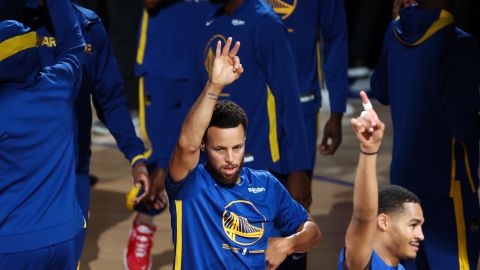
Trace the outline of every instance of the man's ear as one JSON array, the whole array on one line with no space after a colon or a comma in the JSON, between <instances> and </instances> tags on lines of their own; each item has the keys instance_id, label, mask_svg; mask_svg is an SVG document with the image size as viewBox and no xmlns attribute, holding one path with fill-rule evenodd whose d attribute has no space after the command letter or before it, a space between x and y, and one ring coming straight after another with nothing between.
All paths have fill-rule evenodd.
<instances>
[{"instance_id":1,"label":"man's ear","mask_svg":"<svg viewBox=\"0 0 480 270\"><path fill-rule=\"evenodd\" d=\"M383 213L382 213L378 215L377 220L377 225L380 229L383 233L384 232L388 231L388 229L390 221L390 217L387 215Z\"/></svg>"}]
</instances>

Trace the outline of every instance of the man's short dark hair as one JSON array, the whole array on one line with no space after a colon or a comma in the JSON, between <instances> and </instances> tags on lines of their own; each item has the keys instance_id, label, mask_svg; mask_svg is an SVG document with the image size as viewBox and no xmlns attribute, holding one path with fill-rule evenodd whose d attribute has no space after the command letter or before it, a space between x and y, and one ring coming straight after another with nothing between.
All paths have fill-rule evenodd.
<instances>
[{"instance_id":1,"label":"man's short dark hair","mask_svg":"<svg viewBox=\"0 0 480 270\"><path fill-rule=\"evenodd\" d=\"M248 119L246 114L244 110L240 106L233 102L228 100L221 100L217 102L217 103L213 112L212 118L210 122L209 127L228 128L234 128L241 124L246 132L248 124Z\"/></svg>"},{"instance_id":2,"label":"man's short dark hair","mask_svg":"<svg viewBox=\"0 0 480 270\"><path fill-rule=\"evenodd\" d=\"M384 213L385 214L390 214L399 211L403 210L404 203L416 203L420 204L420 199L412 192L402 187L395 185L389 185L379 189L379 205L378 214Z\"/></svg>"}]
</instances>

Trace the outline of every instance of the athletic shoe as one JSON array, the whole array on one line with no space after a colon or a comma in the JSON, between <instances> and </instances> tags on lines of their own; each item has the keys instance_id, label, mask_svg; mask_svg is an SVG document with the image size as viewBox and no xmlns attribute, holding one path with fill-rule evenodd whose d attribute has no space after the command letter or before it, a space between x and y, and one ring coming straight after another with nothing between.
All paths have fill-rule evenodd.
<instances>
[{"instance_id":1,"label":"athletic shoe","mask_svg":"<svg viewBox=\"0 0 480 270\"><path fill-rule=\"evenodd\" d=\"M134 221L133 227L130 233L129 240L127 248L124 252L124 265L126 270L151 270L151 249L153 246L153 236L156 230L156 227L151 226L143 224L138 224Z\"/></svg>"}]
</instances>

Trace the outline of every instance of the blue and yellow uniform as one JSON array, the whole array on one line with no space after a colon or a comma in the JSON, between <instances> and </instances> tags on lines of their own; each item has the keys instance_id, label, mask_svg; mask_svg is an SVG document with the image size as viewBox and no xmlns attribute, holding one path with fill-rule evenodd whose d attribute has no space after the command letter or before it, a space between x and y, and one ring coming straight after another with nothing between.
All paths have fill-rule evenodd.
<instances>
[{"instance_id":1,"label":"blue and yellow uniform","mask_svg":"<svg viewBox=\"0 0 480 270\"><path fill-rule=\"evenodd\" d=\"M139 93L142 134L149 147L145 153L145 157L150 168L167 168L175 144L176 144L182 123L185 116L196 98L192 89L192 79L194 75L194 68L191 50L193 36L199 32L195 29L213 7L208 1L195 2L191 1L178 1L150 13L144 10L140 27L139 42L135 70L135 75L140 78L140 89Z\"/></svg>"},{"instance_id":2,"label":"blue and yellow uniform","mask_svg":"<svg viewBox=\"0 0 480 270\"><path fill-rule=\"evenodd\" d=\"M167 175L166 188L170 202L171 223L175 249L174 270L187 269L264 269L266 264L265 254L270 232L274 225L287 235L291 235L297 231L298 227L308 220L308 214L304 208L293 200L283 185L268 172L242 168L240 174L240 182L231 188L220 185L211 176L204 166L200 164L193 170L179 183L173 183Z\"/></svg>"},{"instance_id":3,"label":"blue and yellow uniform","mask_svg":"<svg viewBox=\"0 0 480 270\"><path fill-rule=\"evenodd\" d=\"M202 84L206 81L213 62L215 47L218 39L225 43L229 35L242 43L238 56L241 58L245 71L235 84L226 87L220 97L230 99L240 105L245 111L249 119L247 134L245 158L244 163L248 166L257 169L271 169L274 163L282 159L283 167L281 173L309 170L311 163L307 148L305 125L303 119L302 110L299 99L299 86L292 52L288 41L287 30L280 18L276 15L268 4L262 0L247 0L231 15L224 15L220 9L203 23L203 30L200 45L203 51L199 53L202 57L197 64L202 75Z\"/></svg>"},{"instance_id":4,"label":"blue and yellow uniform","mask_svg":"<svg viewBox=\"0 0 480 270\"><path fill-rule=\"evenodd\" d=\"M125 157L133 163L143 159L144 146L142 142L136 135L126 104L126 100L122 94L123 82L112 50L107 35L100 19L94 12L72 3L86 43L83 67L83 76L75 102L78 135L77 139L78 161L76 169L77 177L77 196L85 218L88 218L90 196L89 171L91 152L91 130L92 118L91 101L92 99L98 116L106 125L114 137L120 150L124 153ZM56 50L56 40L50 26L50 16L37 9L38 16L29 16L27 23L35 27L41 40L39 50L42 66L48 66L54 62ZM84 235L79 241L79 255L83 246Z\"/></svg>"},{"instance_id":5,"label":"blue and yellow uniform","mask_svg":"<svg viewBox=\"0 0 480 270\"><path fill-rule=\"evenodd\" d=\"M388 265L379 257L377 253L373 249L368 269L371 270L405 270L405 268L400 264L396 266L392 266ZM338 266L338 270L344 270L345 253L345 249L343 249L339 257Z\"/></svg>"},{"instance_id":6,"label":"blue and yellow uniform","mask_svg":"<svg viewBox=\"0 0 480 270\"><path fill-rule=\"evenodd\" d=\"M37 34L16 21L0 22L0 103L0 204L2 208L0 215L0 269L75 269L74 247L72 239L81 231L85 222L75 195L76 169L74 100L82 74L81 70L85 45L77 20L69 2L57 0L48 0L49 9L53 17L52 22L58 37L58 48L54 64L41 69L39 64Z\"/></svg>"},{"instance_id":7,"label":"blue and yellow uniform","mask_svg":"<svg viewBox=\"0 0 480 270\"><path fill-rule=\"evenodd\" d=\"M384 46L379 62L371 81L373 93L381 103L390 105L394 132L393 153L391 164L391 183L405 187L420 197L425 218L424 230L425 238L416 261L419 269L476 269L480 248L480 212L478 198L479 179L478 175L479 155L480 119L478 113L480 107L478 50L474 38L454 26L452 15L446 11L435 9L422 9L412 6L400 11L400 18L392 22L385 36Z\"/></svg>"},{"instance_id":8,"label":"blue and yellow uniform","mask_svg":"<svg viewBox=\"0 0 480 270\"><path fill-rule=\"evenodd\" d=\"M139 112L142 135L147 148L144 154L151 174L157 169L166 169L178 137L184 118L195 100L197 91L193 91L194 67L192 41L197 33L203 18L214 8L207 0L195 2L179 0L150 12L144 10L140 26L138 48L135 69L135 74L139 79ZM127 207L132 207L139 212L150 215L155 215L163 211L149 208L143 203L133 205L127 199ZM133 188L128 197L140 196L143 192Z\"/></svg>"},{"instance_id":9,"label":"blue and yellow uniform","mask_svg":"<svg viewBox=\"0 0 480 270\"><path fill-rule=\"evenodd\" d=\"M318 112L322 102L320 93L319 70L317 43L320 38L322 59L321 63L330 102L330 112L345 113L348 90L347 70L348 66L348 46L346 21L343 1L333 0L314 0L308 1L286 0L267 0L274 10L282 19L288 29L288 35L296 66L299 85L300 97L306 126L309 152L311 161L309 170L313 170L315 157L318 128Z\"/></svg>"}]
</instances>

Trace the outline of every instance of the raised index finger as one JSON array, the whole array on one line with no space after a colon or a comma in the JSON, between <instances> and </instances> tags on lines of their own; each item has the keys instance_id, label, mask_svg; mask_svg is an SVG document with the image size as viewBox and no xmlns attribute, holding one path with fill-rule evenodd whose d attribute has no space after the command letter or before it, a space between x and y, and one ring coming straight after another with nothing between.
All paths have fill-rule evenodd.
<instances>
[{"instance_id":1,"label":"raised index finger","mask_svg":"<svg viewBox=\"0 0 480 270\"><path fill-rule=\"evenodd\" d=\"M365 91L361 91L360 94L362 100L362 104L365 111L368 111L373 110L372 104L371 103Z\"/></svg>"},{"instance_id":2,"label":"raised index finger","mask_svg":"<svg viewBox=\"0 0 480 270\"><path fill-rule=\"evenodd\" d=\"M232 41L232 39L230 36L227 40L227 41L224 47L223 48L222 52L222 56L228 56L228 53L230 49Z\"/></svg>"}]
</instances>

